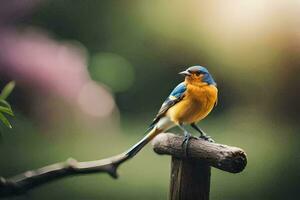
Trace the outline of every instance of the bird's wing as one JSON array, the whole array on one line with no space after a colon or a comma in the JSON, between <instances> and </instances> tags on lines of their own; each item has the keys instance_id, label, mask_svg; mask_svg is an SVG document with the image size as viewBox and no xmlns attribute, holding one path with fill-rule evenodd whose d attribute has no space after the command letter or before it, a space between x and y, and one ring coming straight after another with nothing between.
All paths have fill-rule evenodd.
<instances>
[{"instance_id":1,"label":"bird's wing","mask_svg":"<svg viewBox=\"0 0 300 200\"><path fill-rule=\"evenodd\" d=\"M184 96L184 94L186 90L186 86L184 82L178 84L170 94L166 100L165 100L157 114L150 126L151 127L153 127L159 120L167 111L170 108L180 101Z\"/></svg>"}]
</instances>

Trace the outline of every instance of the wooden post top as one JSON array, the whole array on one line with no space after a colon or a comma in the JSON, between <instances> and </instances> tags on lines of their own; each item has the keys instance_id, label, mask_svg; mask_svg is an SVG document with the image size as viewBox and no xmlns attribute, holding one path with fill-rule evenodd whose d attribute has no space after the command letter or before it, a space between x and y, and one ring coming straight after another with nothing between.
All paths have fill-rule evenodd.
<instances>
[{"instance_id":1,"label":"wooden post top","mask_svg":"<svg viewBox=\"0 0 300 200\"><path fill-rule=\"evenodd\" d=\"M196 139L192 138L189 142L188 153L188 158L199 160L203 161L209 165L219 169L225 171L233 173L238 173L244 170L247 163L247 159L246 154L243 150L239 148L221 144L208 142L202 139ZM183 151L182 146L183 137L169 133L162 133L155 137L152 143L154 151L159 154L163 154L170 155L176 158L186 158Z\"/></svg>"}]
</instances>

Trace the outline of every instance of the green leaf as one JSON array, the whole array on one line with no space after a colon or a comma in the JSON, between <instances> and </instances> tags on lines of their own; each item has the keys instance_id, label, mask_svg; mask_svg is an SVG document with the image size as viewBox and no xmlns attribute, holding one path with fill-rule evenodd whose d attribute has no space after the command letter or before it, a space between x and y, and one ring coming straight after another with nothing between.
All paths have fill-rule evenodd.
<instances>
[{"instance_id":1,"label":"green leaf","mask_svg":"<svg viewBox=\"0 0 300 200\"><path fill-rule=\"evenodd\" d=\"M10 104L5 100L1 99L0 100L0 104L1 104L8 108L11 108Z\"/></svg>"},{"instance_id":2,"label":"green leaf","mask_svg":"<svg viewBox=\"0 0 300 200\"><path fill-rule=\"evenodd\" d=\"M15 87L15 83L16 82L12 81L8 83L3 89L0 95L0 99L1 99L5 100L10 94L14 88Z\"/></svg>"},{"instance_id":3,"label":"green leaf","mask_svg":"<svg viewBox=\"0 0 300 200\"><path fill-rule=\"evenodd\" d=\"M0 112L5 113L9 115L14 116L13 112L11 108L7 108L7 107L0 106Z\"/></svg>"},{"instance_id":4,"label":"green leaf","mask_svg":"<svg viewBox=\"0 0 300 200\"><path fill-rule=\"evenodd\" d=\"M9 128L13 128L12 127L10 123L6 117L1 113L0 114L0 121L3 121L1 122Z\"/></svg>"}]
</instances>

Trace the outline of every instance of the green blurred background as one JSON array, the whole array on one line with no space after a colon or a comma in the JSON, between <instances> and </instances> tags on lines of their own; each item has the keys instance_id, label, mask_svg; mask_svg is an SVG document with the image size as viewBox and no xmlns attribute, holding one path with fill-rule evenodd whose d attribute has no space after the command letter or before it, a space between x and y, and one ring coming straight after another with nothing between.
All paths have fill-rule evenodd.
<instances>
[{"instance_id":1,"label":"green blurred background","mask_svg":"<svg viewBox=\"0 0 300 200\"><path fill-rule=\"evenodd\" d=\"M148 125L169 93L182 79L177 73L189 66L199 64L208 68L218 83L219 93L219 103L215 110L199 125L218 142L243 148L248 154L248 166L241 174L232 174L212 169L211 200L266 199L300 199L300 180L299 176L300 160L299 146L300 92L300 1L249 0L245 1L148 1L47 0L2 1L0 8L0 68L1 88L10 80L16 80L17 86L9 98L16 115L12 120L13 129L9 130L1 126L0 165L1 176L7 177L32 169L73 157L81 161L93 160L107 157L124 151L141 138ZM105 174L98 174L68 178L54 182L33 190L25 195L11 198L19 199L166 199L168 194L170 167L170 157L156 155L149 144L136 158L119 167L120 179L114 180ZM172 132L181 133L176 128Z\"/></svg>"}]
</instances>

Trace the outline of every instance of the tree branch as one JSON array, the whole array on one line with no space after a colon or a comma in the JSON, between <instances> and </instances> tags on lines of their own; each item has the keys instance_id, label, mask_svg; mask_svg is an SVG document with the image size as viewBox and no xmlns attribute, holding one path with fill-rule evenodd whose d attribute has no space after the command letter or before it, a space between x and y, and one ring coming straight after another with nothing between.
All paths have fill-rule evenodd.
<instances>
[{"instance_id":1,"label":"tree branch","mask_svg":"<svg viewBox=\"0 0 300 200\"><path fill-rule=\"evenodd\" d=\"M13 177L7 178L0 177L0 198L5 197L12 196L24 193L29 190L49 182L66 177L82 174L99 173L108 173L111 177L116 178L118 177L117 172L117 167L135 155L128 154L128 151L118 155L104 159L85 162L79 162L72 158L68 159L67 161L46 166L35 170L31 170ZM189 157L204 160L210 165L223 170L234 173L242 171L246 165L247 161L245 152L238 148L214 143L210 143L203 140L196 140L192 139L189 144L188 153ZM184 153L181 145L184 138L168 133L161 134L156 137L153 142L155 152L159 154L168 154L178 158L184 158Z\"/></svg>"},{"instance_id":2,"label":"tree branch","mask_svg":"<svg viewBox=\"0 0 300 200\"><path fill-rule=\"evenodd\" d=\"M221 144L213 143L200 139L192 139L189 141L188 154L188 158L198 159L203 161L209 165L222 170L233 173L238 173L242 171L245 167L247 163L246 153L242 149ZM182 143L183 139L182 136L178 136L170 133L166 133L156 136L152 142L153 147L155 152L159 154L164 154L171 155L177 158L186 158L184 152L182 148Z\"/></svg>"},{"instance_id":3,"label":"tree branch","mask_svg":"<svg viewBox=\"0 0 300 200\"><path fill-rule=\"evenodd\" d=\"M6 197L21 194L31 189L54 180L66 177L71 176L82 174L99 173L108 173L111 177L116 178L118 177L117 173L117 169L119 165L129 159L128 155L125 153L105 159L85 162L79 162L72 158L68 159L67 161L50 165L35 170L31 170L13 177L6 179L0 176L0 197Z\"/></svg>"}]
</instances>

